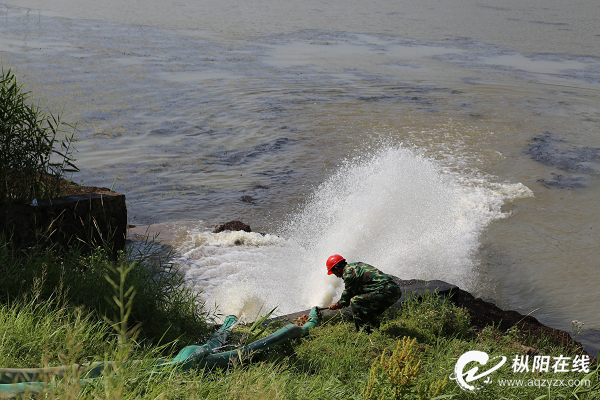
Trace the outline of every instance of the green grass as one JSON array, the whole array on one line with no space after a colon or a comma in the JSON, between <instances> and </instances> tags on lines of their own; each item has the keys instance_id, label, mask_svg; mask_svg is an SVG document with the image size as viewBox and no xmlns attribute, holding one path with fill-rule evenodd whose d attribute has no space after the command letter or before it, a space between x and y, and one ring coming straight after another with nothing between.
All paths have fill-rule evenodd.
<instances>
[{"instance_id":1,"label":"green grass","mask_svg":"<svg viewBox=\"0 0 600 400\"><path fill-rule=\"evenodd\" d=\"M110 330L108 325L100 321L93 320L92 316L83 314L81 309L69 309L52 301L39 302L32 300L26 303L20 302L0 305L0 321L2 321L2 334L0 338L0 366L19 368L33 368L51 365L61 365L65 358L70 358L77 362L88 362L99 355L103 355L107 347L106 339L110 336Z\"/></svg>"},{"instance_id":2,"label":"green grass","mask_svg":"<svg viewBox=\"0 0 600 400\"><path fill-rule=\"evenodd\" d=\"M526 383L547 380L585 378L581 372L556 373L512 372L512 358L526 353L525 345L535 348L543 356L576 356L544 340L534 342L517 330L501 332L490 325L479 333L472 329L467 312L434 293L406 300L400 309L386 311L380 327L371 334L355 331L354 324L340 313L326 320L305 337L238 363L227 370L163 371L157 374L148 373L155 359L172 357L184 345L204 342L209 332L209 320L197 298L184 284L183 278L166 258L120 253L117 260L109 257L101 247L90 253L35 246L26 250L13 248L10 241L0 238L0 332L0 367L20 368L64 365L107 360L116 361L101 378L83 386L75 373L56 381L41 397L54 398L277 399L373 399L377 398L442 399L600 399L597 370L590 374L591 387L504 387L498 383L503 379L520 379ZM491 357L507 356L507 365L490 375L494 381L474 393L464 391L450 378L459 357L470 350L484 351ZM281 323L266 325L236 327L230 343L240 347L280 329ZM141 360L140 364L131 365L132 359Z\"/></svg>"}]
</instances>

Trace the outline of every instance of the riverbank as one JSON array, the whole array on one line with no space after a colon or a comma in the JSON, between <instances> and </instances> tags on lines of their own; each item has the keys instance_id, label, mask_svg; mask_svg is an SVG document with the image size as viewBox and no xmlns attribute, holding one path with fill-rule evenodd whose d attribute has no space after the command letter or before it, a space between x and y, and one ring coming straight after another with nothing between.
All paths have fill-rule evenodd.
<instances>
[{"instance_id":1,"label":"riverbank","mask_svg":"<svg viewBox=\"0 0 600 400\"><path fill-rule=\"evenodd\" d=\"M580 351L558 346L545 339L536 340L517 329L501 332L489 325L478 331L474 330L467 312L443 297L427 292L419 299L410 297L395 310L387 312L380 328L369 335L362 331L356 332L352 322L339 313L323 315L321 326L312 329L304 339L273 348L259 356L241 357L225 370L194 369L186 372L168 369L161 373L147 374L154 360L161 357L159 347L137 347L123 330L119 333L120 340L105 342L104 336L109 335L109 326L93 320L90 316L69 323L69 309L55 309L51 303L37 308L29 304L18 304L18 314L0 306L2 329L10 325L8 340L2 343L3 366L15 353L11 347L22 345L24 339L35 337L39 339L37 348L28 354L31 367L38 356L48 357L51 366L66 359L54 357L55 350L47 350L40 345L46 336L55 342L64 340L67 332L75 334L69 339L79 347L78 354L86 358L99 351L98 345L104 342L104 359L116 360L114 373L102 379L82 381L78 375L69 375L40 394L46 398L84 397L93 398L115 395L119 398L159 397L169 399L300 399L383 398L497 400L502 398L539 399L545 394L554 398L571 397L574 392L582 399L596 399L600 392L594 364L586 362L583 366L591 373L571 372L536 371L532 359L537 356L574 361L582 357ZM474 383L479 389L475 391L462 388L455 382L457 359L470 351L478 351L489 355L492 360L502 357L511 361L493 373L493 379ZM271 333L281 327L280 323L273 321L261 333L240 325L236 328L227 347L232 349ZM395 380L391 366L396 364L409 371L402 380ZM524 371L511 367L512 359L521 357L532 370ZM57 347L74 361L75 353L68 347ZM565 383L565 387L539 387L553 381ZM508 388L506 384L517 380L532 383ZM26 315L32 321L46 321L38 324L23 323ZM139 364L129 365L127 359L141 359Z\"/></svg>"},{"instance_id":2,"label":"riverbank","mask_svg":"<svg viewBox=\"0 0 600 400\"><path fill-rule=\"evenodd\" d=\"M207 333L200 319L191 324L189 318L199 315L197 310L188 315L189 295L177 274L171 275L169 287L156 287L156 277L165 277L165 271L175 271L168 259L147 256L141 260L122 259L120 264L103 257L100 249L94 255L82 257L77 254L43 253L46 272L33 268L39 260L29 259L30 283L41 281L43 292L33 284L28 290L30 301L14 301L0 309L0 328L9 335L0 343L1 367L35 367L108 360L115 361L115 371L103 379L83 382L78 375L68 376L41 394L47 398L83 397L90 398L111 396L121 398L155 397L185 399L291 399L390 398L404 396L421 399L448 398L496 400L508 395L520 399L534 399L547 392L535 386L514 388L501 387L499 383L485 384L475 394L460 388L452 379L458 358L467 352L476 350L494 357L530 357L567 358L574 362L583 356L582 349L573 342L563 343L546 334L534 336L532 326L542 329L530 317L503 332L498 315L486 315L492 308L449 284L442 292L451 292L466 307L460 307L445 296L422 290L433 285L418 281L403 281L405 299L387 313L381 327L370 335L355 331L353 323L341 313L324 314L322 325L311 330L307 337L272 349L259 357L241 358L226 370L199 369L185 372L170 369L160 374L147 374L147 368L155 359L168 357L190 341L198 344ZM494 373L494 382L516 378L538 382L560 378L566 381L584 383L550 390L554 397L575 392L582 398L596 399L600 391L591 358L586 358L584 366L592 375L583 371L570 371L557 375L551 371L514 372L509 364ZM234 349L267 335L280 328L283 322L274 321L261 331L252 331L248 326L237 326L227 348ZM389 377L388 360L398 357L402 350L411 356L400 360L411 368L410 379L401 384ZM95 309L111 290L111 285L101 283L105 273L111 276L117 313L112 321L103 319L102 315L110 315L110 305ZM12 256L14 268L5 275L10 279L19 271L14 254L4 252L0 254L5 262ZM160 347L161 332L168 333L169 338L182 334L176 341ZM149 314L139 314L147 311L150 299L157 308ZM52 289L59 289L58 301L52 302ZM143 360L139 365L127 364L130 359ZM166 293L172 294L165 304L162 296ZM409 295L419 291L423 292L420 298ZM210 322L208 315L203 314L204 322ZM479 310L480 314L471 314L470 310ZM87 305L77 308L78 301ZM97 293L96 299L90 297L90 293ZM151 273L140 275L145 269Z\"/></svg>"},{"instance_id":3,"label":"riverbank","mask_svg":"<svg viewBox=\"0 0 600 400\"><path fill-rule=\"evenodd\" d=\"M574 331L569 332L546 325L535 318L535 309L526 315L513 310L503 310L492 302L477 297L456 285L438 280L428 281L413 279L408 280L394 277L403 289L403 297L398 304L410 293L414 295L421 293L426 290L431 291L436 290L445 295L457 306L466 309L469 313L474 329L480 331L487 326L493 326L501 332L516 328L525 332L535 340L547 339L558 345L570 348L583 347L590 356L596 357L600 348L599 331L575 331L577 327L573 326ZM176 250L169 243L181 243L181 235L180 230L189 228L183 224L178 224L179 230L175 229L169 224L155 224L157 225L130 227L128 237L131 245L136 247L136 243L143 243L149 238L156 238L159 243L153 250L164 256ZM251 231L250 226L240 221L231 221L219 226L230 226L229 230L242 230L247 232ZM291 321L303 315L307 315L310 310L300 310L277 317L281 320ZM215 226L214 233L224 231ZM574 335L577 341L572 340Z\"/></svg>"},{"instance_id":4,"label":"riverbank","mask_svg":"<svg viewBox=\"0 0 600 400\"><path fill-rule=\"evenodd\" d=\"M472 330L480 332L487 327L493 327L504 334L511 329L517 329L533 342L545 340L575 352L583 350L591 357L596 358L598 353L598 348L592 343L581 342L575 339L567 332L544 325L531 315L523 315L513 310L503 310L492 303L476 297L454 285L438 281L403 280L394 277L401 287L403 295L398 304L393 307L401 308L400 303L411 296L420 296L427 292L435 292L447 298L453 304L467 311L470 317ZM282 321L293 321L308 314L309 310L297 312L276 318ZM351 311L347 308L342 311L350 319ZM324 315L330 315L337 312L323 310Z\"/></svg>"}]
</instances>

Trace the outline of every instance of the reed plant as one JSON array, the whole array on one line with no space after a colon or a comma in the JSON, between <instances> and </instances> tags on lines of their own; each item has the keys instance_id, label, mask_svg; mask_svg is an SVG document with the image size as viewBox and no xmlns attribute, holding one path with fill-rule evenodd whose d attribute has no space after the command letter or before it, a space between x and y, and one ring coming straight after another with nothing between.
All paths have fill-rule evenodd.
<instances>
[{"instance_id":1,"label":"reed plant","mask_svg":"<svg viewBox=\"0 0 600 400\"><path fill-rule=\"evenodd\" d=\"M59 196L64 187L62 178L68 173L78 171L74 163L73 148L75 129L62 122L59 116L43 113L40 108L30 103L29 93L23 91L14 74L9 70L2 69L0 76L0 204L15 203L29 203L36 199L45 199ZM66 128L72 132L67 134Z\"/></svg>"}]
</instances>

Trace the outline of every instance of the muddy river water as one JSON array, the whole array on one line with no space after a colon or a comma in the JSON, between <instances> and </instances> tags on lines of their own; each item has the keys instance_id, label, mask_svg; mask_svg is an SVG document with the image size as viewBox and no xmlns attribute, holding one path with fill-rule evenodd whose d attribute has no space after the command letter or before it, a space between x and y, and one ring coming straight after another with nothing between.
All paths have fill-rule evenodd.
<instances>
[{"instance_id":1,"label":"muddy river water","mask_svg":"<svg viewBox=\"0 0 600 400\"><path fill-rule=\"evenodd\" d=\"M347 259L364 261L403 278L442 279L523 314L530 313L544 323L570 332L572 320L583 321L586 329L600 329L599 288L600 100L600 4L595 0L568 2L560 0L505 1L477 0L422 1L402 0L310 0L299 2L276 0L132 0L82 1L0 0L0 65L13 70L41 107L62 115L64 120L77 125L77 183L113 187L127 196L130 224L160 226L164 239L176 249L180 268L209 304L223 313L250 313L277 305L281 314L329 302L341 292L340 282L325 275L324 260L332 253L342 253ZM234 219L249 223L255 231L269 234L211 233L211 226Z\"/></svg>"}]
</instances>

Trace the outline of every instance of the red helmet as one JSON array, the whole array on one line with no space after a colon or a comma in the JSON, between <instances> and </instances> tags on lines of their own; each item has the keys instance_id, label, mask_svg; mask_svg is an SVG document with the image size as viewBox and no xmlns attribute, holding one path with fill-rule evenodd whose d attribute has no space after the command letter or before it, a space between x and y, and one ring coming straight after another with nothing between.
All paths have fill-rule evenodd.
<instances>
[{"instance_id":1,"label":"red helmet","mask_svg":"<svg viewBox=\"0 0 600 400\"><path fill-rule=\"evenodd\" d=\"M326 262L326 266L328 271L328 275L329 275L333 274L332 269L340 262L345 260L342 256L338 254L334 254L328 258Z\"/></svg>"}]
</instances>

